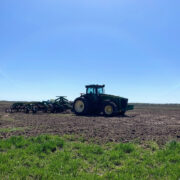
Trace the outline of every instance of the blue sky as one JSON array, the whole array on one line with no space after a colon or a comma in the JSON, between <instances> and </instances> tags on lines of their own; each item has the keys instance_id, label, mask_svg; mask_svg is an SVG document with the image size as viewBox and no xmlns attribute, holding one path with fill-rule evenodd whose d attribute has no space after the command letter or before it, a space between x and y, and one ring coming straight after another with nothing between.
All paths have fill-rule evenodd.
<instances>
[{"instance_id":1,"label":"blue sky","mask_svg":"<svg viewBox=\"0 0 180 180\"><path fill-rule=\"evenodd\" d=\"M42 100L51 99L58 95L65 95L72 100L85 90L84 85L95 83L96 84L106 84L106 93L119 95L124 97L128 97L130 102L169 103L180 103L180 1L176 0L146 0L93 0L89 1L83 0L78 0L74 1L70 0L18 0L14 1L10 0L0 0L0 100Z\"/></svg>"}]
</instances>

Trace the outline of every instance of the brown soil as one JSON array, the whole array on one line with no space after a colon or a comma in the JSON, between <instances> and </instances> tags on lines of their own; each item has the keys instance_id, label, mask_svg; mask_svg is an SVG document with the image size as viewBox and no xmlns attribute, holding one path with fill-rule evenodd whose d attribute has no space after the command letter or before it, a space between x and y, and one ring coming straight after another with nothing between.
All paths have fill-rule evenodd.
<instances>
[{"instance_id":1,"label":"brown soil","mask_svg":"<svg viewBox=\"0 0 180 180\"><path fill-rule=\"evenodd\" d=\"M69 134L82 135L85 139L89 140L93 139L99 142L108 142L113 141L118 142L141 141L139 142L145 141L154 140L161 144L173 139L180 140L180 106L174 105L139 105L135 106L135 110L127 112L126 117L114 117L108 118L101 116L77 116L72 113L62 114L47 114L39 113L34 115L32 114L16 113L8 114L4 112L5 108L9 106L9 103L1 102L0 105L0 138L6 138L15 135L35 136L43 133L48 134L56 134L60 135ZM10 131L5 131L2 129L7 129L7 127ZM15 130L11 131L11 129L12 128Z\"/></svg>"}]
</instances>

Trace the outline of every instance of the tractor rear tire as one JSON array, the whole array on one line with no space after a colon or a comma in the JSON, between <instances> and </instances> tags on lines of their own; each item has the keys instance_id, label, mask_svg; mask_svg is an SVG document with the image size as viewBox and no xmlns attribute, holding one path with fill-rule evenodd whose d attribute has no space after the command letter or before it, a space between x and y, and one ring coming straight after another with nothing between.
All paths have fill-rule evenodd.
<instances>
[{"instance_id":1,"label":"tractor rear tire","mask_svg":"<svg viewBox=\"0 0 180 180\"><path fill-rule=\"evenodd\" d=\"M114 116L117 111L116 110L117 108L115 103L111 102L105 102L103 106L103 112L104 116L109 117L110 117Z\"/></svg>"},{"instance_id":2,"label":"tractor rear tire","mask_svg":"<svg viewBox=\"0 0 180 180\"><path fill-rule=\"evenodd\" d=\"M88 114L89 104L88 106L88 101L84 98L78 98L74 101L73 106L73 111L74 111L76 115L84 115Z\"/></svg>"}]
</instances>

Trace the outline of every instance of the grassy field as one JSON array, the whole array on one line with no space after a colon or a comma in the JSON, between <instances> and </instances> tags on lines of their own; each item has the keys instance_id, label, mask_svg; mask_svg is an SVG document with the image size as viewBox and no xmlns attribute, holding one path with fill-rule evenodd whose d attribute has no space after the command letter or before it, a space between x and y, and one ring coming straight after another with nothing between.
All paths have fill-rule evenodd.
<instances>
[{"instance_id":1,"label":"grassy field","mask_svg":"<svg viewBox=\"0 0 180 180\"><path fill-rule=\"evenodd\" d=\"M148 142L141 145L137 143L109 143L100 145L84 141L84 139L73 136L63 136L63 137L48 135L42 135L40 136L27 138L19 136L15 136L8 139L0 140L0 179L72 179L119 179L176 179L180 178L180 143L173 141L169 142L165 146L159 147L155 142Z\"/></svg>"}]
</instances>

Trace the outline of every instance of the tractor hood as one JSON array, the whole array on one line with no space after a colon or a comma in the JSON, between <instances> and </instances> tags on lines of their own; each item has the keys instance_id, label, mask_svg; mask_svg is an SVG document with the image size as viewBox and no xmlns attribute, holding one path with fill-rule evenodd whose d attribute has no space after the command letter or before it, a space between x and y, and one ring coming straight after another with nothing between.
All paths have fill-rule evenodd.
<instances>
[{"instance_id":1,"label":"tractor hood","mask_svg":"<svg viewBox=\"0 0 180 180\"><path fill-rule=\"evenodd\" d=\"M109 99L113 99L111 98L116 99L120 99L129 100L126 98L122 97L108 94L101 94L101 97Z\"/></svg>"}]
</instances>

